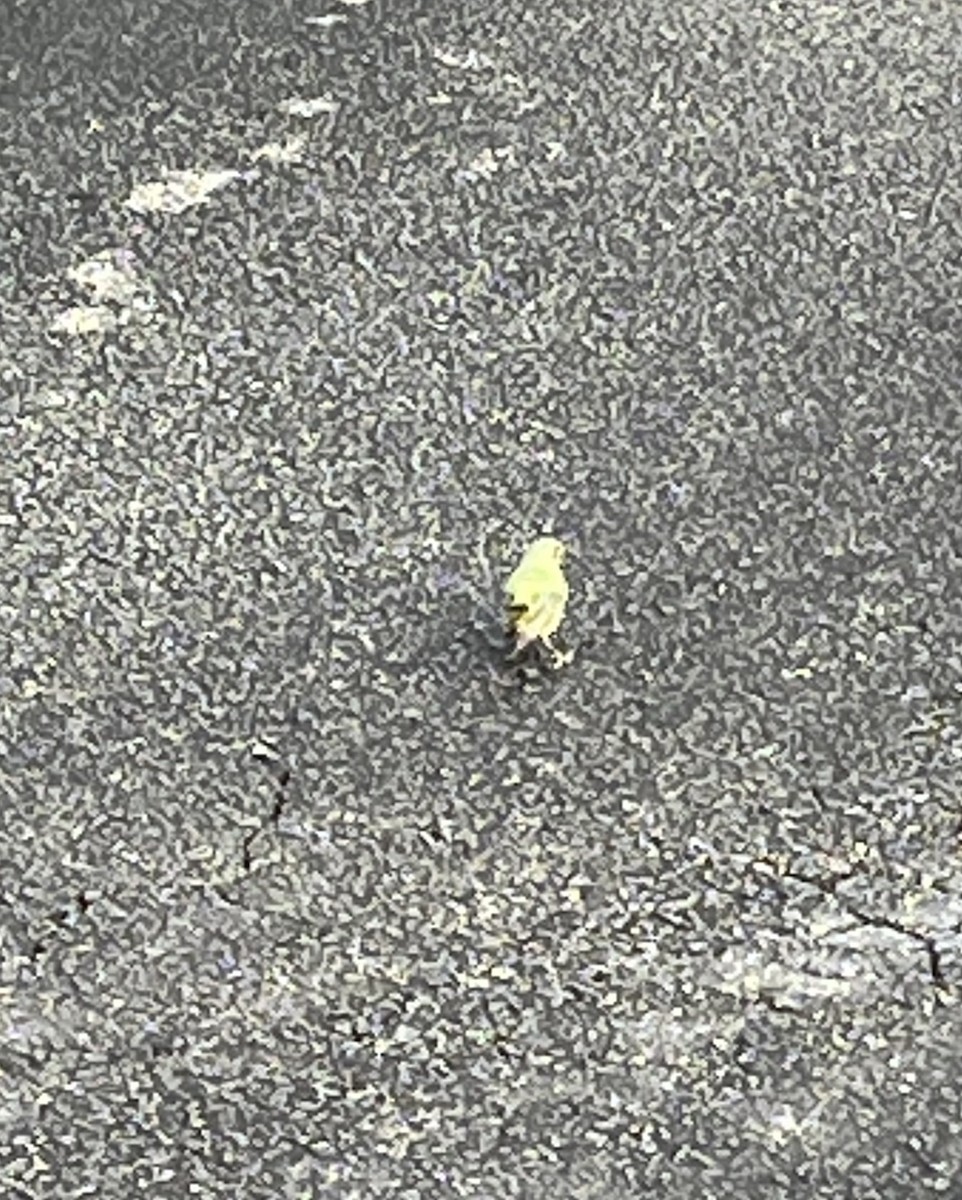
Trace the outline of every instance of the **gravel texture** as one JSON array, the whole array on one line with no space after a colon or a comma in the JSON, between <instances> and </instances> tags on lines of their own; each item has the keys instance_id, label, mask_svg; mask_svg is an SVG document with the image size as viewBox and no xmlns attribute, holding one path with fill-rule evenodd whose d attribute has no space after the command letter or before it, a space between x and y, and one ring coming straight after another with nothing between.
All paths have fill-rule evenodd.
<instances>
[{"instance_id":1,"label":"gravel texture","mask_svg":"<svg viewBox=\"0 0 962 1200\"><path fill-rule=\"evenodd\" d=\"M962 1197L962 902L959 542L962 423L961 3L501 1L6 3L0 58L0 790L0 1192L6 1200L168 1198L584 1200ZM498 592L524 543L547 528L570 543L572 598L564 631L575 662L558 673L504 667Z\"/></svg>"}]
</instances>

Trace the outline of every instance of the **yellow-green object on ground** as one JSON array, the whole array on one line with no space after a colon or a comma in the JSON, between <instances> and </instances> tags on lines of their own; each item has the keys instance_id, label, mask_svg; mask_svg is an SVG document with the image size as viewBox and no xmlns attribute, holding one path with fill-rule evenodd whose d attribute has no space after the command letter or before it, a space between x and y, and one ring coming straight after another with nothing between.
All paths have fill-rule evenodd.
<instances>
[{"instance_id":1,"label":"yellow-green object on ground","mask_svg":"<svg viewBox=\"0 0 962 1200\"><path fill-rule=\"evenodd\" d=\"M569 593L569 586L562 570L566 552L563 543L554 537L544 536L531 543L506 584L508 611L511 629L517 636L514 654L518 654L532 642L541 642L551 653L556 667L571 659L552 645L551 639L563 620Z\"/></svg>"}]
</instances>

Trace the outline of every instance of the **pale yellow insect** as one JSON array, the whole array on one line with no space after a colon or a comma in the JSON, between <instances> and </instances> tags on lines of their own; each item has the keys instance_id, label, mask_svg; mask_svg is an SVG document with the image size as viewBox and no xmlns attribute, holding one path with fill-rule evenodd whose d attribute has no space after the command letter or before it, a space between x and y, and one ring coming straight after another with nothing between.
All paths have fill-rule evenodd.
<instances>
[{"instance_id":1,"label":"pale yellow insect","mask_svg":"<svg viewBox=\"0 0 962 1200\"><path fill-rule=\"evenodd\" d=\"M563 620L569 593L569 586L563 571L566 548L559 539L545 535L532 542L506 584L507 602L510 631L517 635L513 658L532 643L540 643L551 653L553 666L560 667L571 660L572 655L556 649L551 640Z\"/></svg>"}]
</instances>

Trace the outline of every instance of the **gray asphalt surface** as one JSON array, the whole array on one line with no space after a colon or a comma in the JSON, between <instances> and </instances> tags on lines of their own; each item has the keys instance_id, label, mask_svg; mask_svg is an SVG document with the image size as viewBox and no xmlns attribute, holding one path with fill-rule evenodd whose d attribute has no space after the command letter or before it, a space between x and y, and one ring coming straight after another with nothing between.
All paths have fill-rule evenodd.
<instances>
[{"instance_id":1,"label":"gray asphalt surface","mask_svg":"<svg viewBox=\"0 0 962 1200\"><path fill-rule=\"evenodd\" d=\"M962 920L959 552L962 352L959 144L962 4L887 3L334 3L29 4L8 2L0 65L0 403L3 591L0 595L0 1191L4 1198L225 1197L582 1200L962 1196ZM571 544L570 667L555 674L503 666L498 591L527 540L548 528Z\"/></svg>"}]
</instances>

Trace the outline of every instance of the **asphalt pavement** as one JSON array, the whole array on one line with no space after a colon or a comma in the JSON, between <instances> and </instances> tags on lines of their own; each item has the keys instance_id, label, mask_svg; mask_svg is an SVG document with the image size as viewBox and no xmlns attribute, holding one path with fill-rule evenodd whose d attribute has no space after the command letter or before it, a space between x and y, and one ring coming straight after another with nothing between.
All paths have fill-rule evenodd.
<instances>
[{"instance_id":1,"label":"asphalt pavement","mask_svg":"<svg viewBox=\"0 0 962 1200\"><path fill-rule=\"evenodd\" d=\"M563 1200L903 1200L962 1195L962 609L959 602L962 441L961 4L518 0L102 3L6 0L0 67L0 1195L11 1200L168 1198ZM525 544L548 531L570 546L569 665L557 671L505 664L500 591Z\"/></svg>"}]
</instances>

